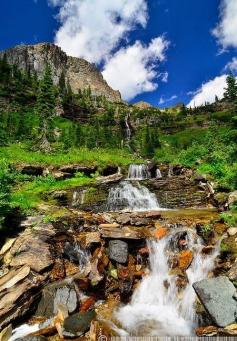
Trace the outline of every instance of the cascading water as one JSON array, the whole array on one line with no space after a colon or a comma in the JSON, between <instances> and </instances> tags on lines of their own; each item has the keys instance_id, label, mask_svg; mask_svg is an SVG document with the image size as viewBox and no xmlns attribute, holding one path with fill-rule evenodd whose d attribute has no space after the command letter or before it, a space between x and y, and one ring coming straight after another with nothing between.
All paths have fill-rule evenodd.
<instances>
[{"instance_id":1,"label":"cascading water","mask_svg":"<svg viewBox=\"0 0 237 341\"><path fill-rule=\"evenodd\" d=\"M129 166L128 175L128 180L144 180L150 178L150 174L146 165L142 164L138 165L133 164Z\"/></svg>"},{"instance_id":2,"label":"cascading water","mask_svg":"<svg viewBox=\"0 0 237 341\"><path fill-rule=\"evenodd\" d=\"M13 333L9 340L10 341L17 341L21 340L26 336L33 333L37 332L39 329L39 324L31 325L23 324L25 325L23 325L19 327L14 330L13 329Z\"/></svg>"},{"instance_id":3,"label":"cascading water","mask_svg":"<svg viewBox=\"0 0 237 341\"><path fill-rule=\"evenodd\" d=\"M194 258L190 267L186 272L188 280L188 284L181 294L176 287L176 276L170 274L168 262L168 250L170 246L172 236L178 232L174 232L174 234L159 241L151 241L147 243L150 251L150 274L144 278L139 286L134 293L130 304L120 308L114 315L123 329L116 328L116 331L122 336L189 336L193 335L193 331L197 324L194 306L196 297L192 284L207 277L209 272L213 269L215 259L218 254L218 247L214 250L212 254L204 256L201 252L203 246L199 238L193 236L191 231L188 234L188 247L193 250Z\"/></svg>"},{"instance_id":4,"label":"cascading water","mask_svg":"<svg viewBox=\"0 0 237 341\"><path fill-rule=\"evenodd\" d=\"M107 209L110 211L117 211L121 210L128 211L143 211L156 210L160 209L156 196L152 193L144 186L142 186L137 182L137 187L133 185L127 181L122 181L119 185L114 188L110 190L108 199L107 204Z\"/></svg>"},{"instance_id":5,"label":"cascading water","mask_svg":"<svg viewBox=\"0 0 237 341\"><path fill-rule=\"evenodd\" d=\"M156 196L156 195L150 192L149 189L144 186L140 185L139 181L147 179L150 177L149 171L147 166L143 164L137 165L133 164L129 166L127 181L123 181L115 187L110 189L108 198L107 203L107 211L122 211L120 210L128 211L147 211L156 210L160 209ZM132 181L136 181L136 184L130 182Z\"/></svg>"},{"instance_id":6,"label":"cascading water","mask_svg":"<svg viewBox=\"0 0 237 341\"><path fill-rule=\"evenodd\" d=\"M77 191L76 190L73 194L72 201L72 206L75 207L80 206L78 205L83 205L85 202L85 198L87 191L88 190L84 190L79 192Z\"/></svg>"},{"instance_id":7,"label":"cascading water","mask_svg":"<svg viewBox=\"0 0 237 341\"><path fill-rule=\"evenodd\" d=\"M162 174L159 168L157 168L156 173L156 179L161 179L162 178Z\"/></svg>"},{"instance_id":8,"label":"cascading water","mask_svg":"<svg viewBox=\"0 0 237 341\"><path fill-rule=\"evenodd\" d=\"M126 141L129 142L130 142L131 138L131 131L129 123L130 115L130 113L128 113L125 118L126 132Z\"/></svg>"},{"instance_id":9,"label":"cascading water","mask_svg":"<svg viewBox=\"0 0 237 341\"><path fill-rule=\"evenodd\" d=\"M173 175L173 165L169 165L168 176L168 177L172 177Z\"/></svg>"}]
</instances>

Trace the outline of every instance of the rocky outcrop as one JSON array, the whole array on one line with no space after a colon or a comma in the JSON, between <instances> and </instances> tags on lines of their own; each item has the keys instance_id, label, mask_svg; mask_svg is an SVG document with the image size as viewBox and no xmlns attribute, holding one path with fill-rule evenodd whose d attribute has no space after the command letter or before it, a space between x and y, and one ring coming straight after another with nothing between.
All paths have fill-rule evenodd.
<instances>
[{"instance_id":1,"label":"rocky outcrop","mask_svg":"<svg viewBox=\"0 0 237 341\"><path fill-rule=\"evenodd\" d=\"M34 71L41 77L47 63L50 65L52 70L54 83L57 85L61 76L64 72L66 80L70 83L73 92L77 93L79 89L86 89L90 87L93 95L100 96L105 96L110 102L121 102L121 96L119 91L116 91L109 87L106 81L104 80L102 75L96 67L85 60L80 58L71 57L61 50L61 48L53 44L47 43L42 43L35 45L20 45L2 52L0 52L0 59L5 53L9 63L17 65L20 69L33 72Z\"/></svg>"}]
</instances>

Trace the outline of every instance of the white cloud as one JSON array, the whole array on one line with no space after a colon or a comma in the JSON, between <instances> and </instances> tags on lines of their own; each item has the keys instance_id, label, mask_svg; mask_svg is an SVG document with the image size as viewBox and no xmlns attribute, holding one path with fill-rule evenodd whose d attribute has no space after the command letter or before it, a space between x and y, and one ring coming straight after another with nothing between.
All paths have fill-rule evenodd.
<instances>
[{"instance_id":1,"label":"white cloud","mask_svg":"<svg viewBox=\"0 0 237 341\"><path fill-rule=\"evenodd\" d=\"M100 66L103 71L103 75L107 82L115 89L120 90L124 99L129 100L141 93L155 90L158 86L157 81L168 82L168 72L159 73L157 70L157 64L165 58L164 53L169 43L162 36L154 39L146 46L140 41L131 41L129 33L139 27L145 28L148 20L148 13L147 0L48 0L49 4L58 7L58 18L60 26L55 36L55 43L58 45L69 55L83 58Z\"/></svg>"},{"instance_id":2,"label":"white cloud","mask_svg":"<svg viewBox=\"0 0 237 341\"><path fill-rule=\"evenodd\" d=\"M194 96L190 102L187 106L190 107L195 107L205 104L205 102L213 103L215 100L215 96L218 96L219 99L223 98L224 90L226 86L226 76L228 75L223 75L215 78L205 83L196 91Z\"/></svg>"},{"instance_id":3,"label":"white cloud","mask_svg":"<svg viewBox=\"0 0 237 341\"><path fill-rule=\"evenodd\" d=\"M156 79L159 75L156 69L157 63L164 60L165 56L165 51L168 46L168 42L162 37L158 37L153 39L148 46L143 45L139 40L133 45L121 49L110 58L104 67L103 76L108 82L110 86L121 91L122 96L125 100L129 100L133 98L137 95L144 92L154 91L158 86Z\"/></svg>"},{"instance_id":4,"label":"white cloud","mask_svg":"<svg viewBox=\"0 0 237 341\"><path fill-rule=\"evenodd\" d=\"M237 1L235 0L222 0L220 8L220 21L217 26L213 31L213 33L217 38L220 44L222 45L223 49L225 49L229 47L237 47Z\"/></svg>"},{"instance_id":5,"label":"white cloud","mask_svg":"<svg viewBox=\"0 0 237 341\"><path fill-rule=\"evenodd\" d=\"M225 66L225 70L228 70L232 72L237 72L237 58L235 57Z\"/></svg>"},{"instance_id":6,"label":"white cloud","mask_svg":"<svg viewBox=\"0 0 237 341\"><path fill-rule=\"evenodd\" d=\"M159 105L163 105L162 104L170 102L178 98L178 96L176 95L174 95L168 98L164 98L162 95L159 101Z\"/></svg>"},{"instance_id":7,"label":"white cloud","mask_svg":"<svg viewBox=\"0 0 237 341\"><path fill-rule=\"evenodd\" d=\"M168 81L168 76L169 76L168 72L163 72L165 73L160 73L160 75L159 75L161 79L162 82L167 83Z\"/></svg>"},{"instance_id":8,"label":"white cloud","mask_svg":"<svg viewBox=\"0 0 237 341\"><path fill-rule=\"evenodd\" d=\"M58 17L61 25L56 33L55 42L58 45L68 54L72 56L84 58L90 62L99 63L104 61L110 57L113 50L117 47L121 40L127 38L127 34L139 25L145 28L148 17L146 0L83 0L48 0L51 5L56 6L60 6Z\"/></svg>"}]
</instances>

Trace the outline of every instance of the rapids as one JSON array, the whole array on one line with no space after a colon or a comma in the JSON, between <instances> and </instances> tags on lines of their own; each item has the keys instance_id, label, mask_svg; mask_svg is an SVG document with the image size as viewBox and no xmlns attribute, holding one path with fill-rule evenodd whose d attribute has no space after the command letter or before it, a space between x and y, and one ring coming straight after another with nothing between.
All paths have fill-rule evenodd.
<instances>
[{"instance_id":1,"label":"rapids","mask_svg":"<svg viewBox=\"0 0 237 341\"><path fill-rule=\"evenodd\" d=\"M127 181L122 181L120 184L110 190L107 203L107 207L108 211L118 211L122 210L127 211L146 211L159 210L160 208L156 196L148 190L148 188L137 183L136 186Z\"/></svg>"},{"instance_id":2,"label":"rapids","mask_svg":"<svg viewBox=\"0 0 237 341\"><path fill-rule=\"evenodd\" d=\"M186 272L188 280L186 288L181 292L178 291L176 284L177 277L171 274L168 263L169 255L169 250L175 239L175 235L180 230L175 230L171 235L158 241L148 241L148 245L150 253L149 264L150 262L150 271L149 275L145 276L139 286L135 291L129 304L121 307L115 313L115 317L122 327L116 331L122 336L126 335L139 336L192 336L198 323L195 311L195 304L196 296L192 284L207 277L209 273L214 267L214 262L219 250L219 244L214 250L211 255L203 255L201 252L203 246L200 238L195 235L192 231L187 231L188 248L193 251L194 257L191 265Z\"/></svg>"}]
</instances>

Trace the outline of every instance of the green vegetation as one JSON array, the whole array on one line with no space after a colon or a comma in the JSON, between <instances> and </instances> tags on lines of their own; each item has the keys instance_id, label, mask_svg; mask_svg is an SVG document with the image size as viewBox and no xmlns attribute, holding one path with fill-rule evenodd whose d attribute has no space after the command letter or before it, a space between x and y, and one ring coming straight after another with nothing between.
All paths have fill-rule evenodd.
<instances>
[{"instance_id":1,"label":"green vegetation","mask_svg":"<svg viewBox=\"0 0 237 341\"><path fill-rule=\"evenodd\" d=\"M160 162L168 162L196 168L217 183L217 190L226 192L237 188L237 87L234 75L228 75L224 99L211 104L207 103L197 108L187 108L182 104L163 110L154 107L143 109L123 103L111 103L102 96L94 96L90 88L79 90L75 95L62 72L58 86L53 85L51 70L48 64L40 80L35 73L21 71L16 67L8 64L5 56L0 62L0 156L1 160L0 181L0 223L9 214L14 207L19 207L24 211L34 208L45 200L45 196L51 191L64 189L74 186L86 186L95 180L79 176L69 180L57 181L51 177L28 177L20 175L15 171L15 164L35 164L58 167L62 165L75 163L87 166L97 166L99 172L107 166L126 166L131 163L140 163L147 158ZM130 140L127 135L127 126L128 122L132 133ZM224 217L227 221L234 218ZM130 122L125 121L126 116ZM207 228L204 233L208 233Z\"/></svg>"},{"instance_id":2,"label":"green vegetation","mask_svg":"<svg viewBox=\"0 0 237 341\"><path fill-rule=\"evenodd\" d=\"M48 194L53 191L59 190L70 189L71 187L75 187L86 186L94 182L94 180L90 178L86 177L79 173L73 178L69 179L60 181L56 181L52 176L44 177L36 177L33 181L27 182L23 184L18 184L18 189L17 186L11 196L11 205L14 206L19 207L25 212L31 209L35 208L46 200ZM52 200L48 202L52 204L54 203Z\"/></svg>"},{"instance_id":3,"label":"green vegetation","mask_svg":"<svg viewBox=\"0 0 237 341\"><path fill-rule=\"evenodd\" d=\"M227 101L231 102L235 102L237 98L237 88L236 79L232 73L228 75L226 80L227 84L227 86L225 90L224 96Z\"/></svg>"},{"instance_id":4,"label":"green vegetation","mask_svg":"<svg viewBox=\"0 0 237 341\"><path fill-rule=\"evenodd\" d=\"M0 160L0 231L4 223L5 217L10 213L11 209L11 202L10 197L11 185L12 187L14 181L14 177L9 168L6 162Z\"/></svg>"},{"instance_id":5,"label":"green vegetation","mask_svg":"<svg viewBox=\"0 0 237 341\"><path fill-rule=\"evenodd\" d=\"M162 135L162 145L161 149L157 149L155 157L157 161L162 162L180 163L186 166L195 167L202 173L210 174L213 178L217 180L220 188L224 188L231 191L237 187L237 164L236 160L237 150L237 145L236 141L237 137L237 129L231 125L228 127L220 127L214 123L209 129L188 129L173 135L166 136Z\"/></svg>"},{"instance_id":6,"label":"green vegetation","mask_svg":"<svg viewBox=\"0 0 237 341\"><path fill-rule=\"evenodd\" d=\"M40 126L40 132L39 141L37 145L37 149L48 152L51 150L49 139L51 134L50 126L50 122L55 112L56 98L56 90L53 84L52 76L50 67L47 65L42 79L39 83L39 87L38 92L36 108L38 114L41 118L39 128Z\"/></svg>"},{"instance_id":7,"label":"green vegetation","mask_svg":"<svg viewBox=\"0 0 237 341\"><path fill-rule=\"evenodd\" d=\"M63 165L76 163L84 165L93 165L102 168L108 165L126 166L133 162L138 163L140 160L131 155L128 151L124 150L106 149L89 149L85 147L76 149L70 149L66 152L61 151L47 154L41 152L37 152L29 150L26 145L22 144L12 144L5 147L0 147L0 154L2 158L6 160L9 164L24 163L46 165L59 166Z\"/></svg>"}]
</instances>

